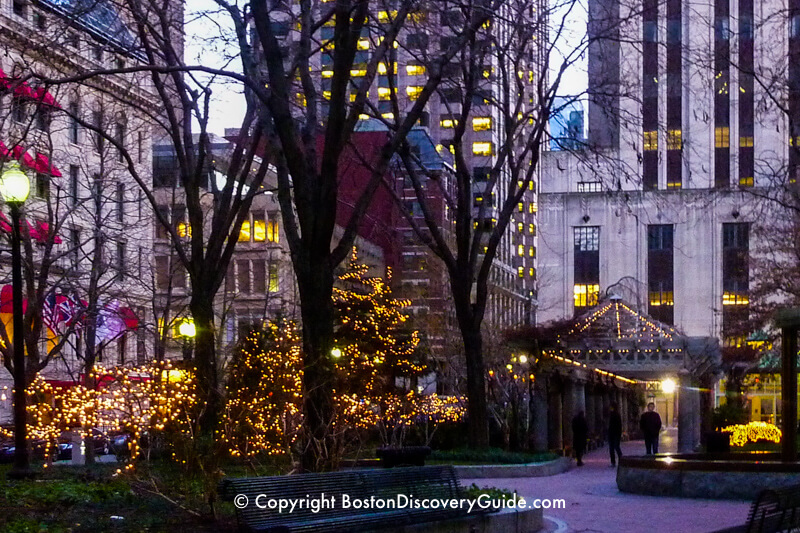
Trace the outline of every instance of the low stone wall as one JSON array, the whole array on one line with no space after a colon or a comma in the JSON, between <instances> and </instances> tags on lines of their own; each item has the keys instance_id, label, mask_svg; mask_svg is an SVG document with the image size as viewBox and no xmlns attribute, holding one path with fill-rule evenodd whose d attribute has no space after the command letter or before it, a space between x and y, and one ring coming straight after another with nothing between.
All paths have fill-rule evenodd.
<instances>
[{"instance_id":1,"label":"low stone wall","mask_svg":"<svg viewBox=\"0 0 800 533\"><path fill-rule=\"evenodd\" d=\"M561 457L551 461L540 463L535 463L511 465L455 465L454 467L460 479L499 478L540 477L550 476L562 473L570 469L572 463L572 459L567 457Z\"/></svg>"},{"instance_id":2,"label":"low stone wall","mask_svg":"<svg viewBox=\"0 0 800 533\"><path fill-rule=\"evenodd\" d=\"M393 530L399 533L493 533L497 532L510 533L536 533L544 528L543 509L527 509L523 510L511 509L505 509L495 513L469 515L461 518L437 522L412 525Z\"/></svg>"},{"instance_id":3,"label":"low stone wall","mask_svg":"<svg viewBox=\"0 0 800 533\"><path fill-rule=\"evenodd\" d=\"M665 457L653 458L623 457L617 472L617 485L620 491L629 493L664 496L695 498L747 500L754 500L761 491L768 488L779 488L798 484L800 464L795 463L785 464L773 461L713 460L672 459Z\"/></svg>"}]
</instances>

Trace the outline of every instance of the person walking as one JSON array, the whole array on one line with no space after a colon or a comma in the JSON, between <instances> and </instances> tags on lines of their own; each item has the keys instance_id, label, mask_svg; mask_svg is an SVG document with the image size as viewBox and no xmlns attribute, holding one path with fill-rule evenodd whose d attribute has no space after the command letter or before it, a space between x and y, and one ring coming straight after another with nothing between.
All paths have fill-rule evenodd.
<instances>
[{"instance_id":1,"label":"person walking","mask_svg":"<svg viewBox=\"0 0 800 533\"><path fill-rule=\"evenodd\" d=\"M588 425L586 420L584 411L580 411L572 420L573 445L574 451L577 461L577 466L583 466L582 458L585 453L588 435Z\"/></svg>"},{"instance_id":2,"label":"person walking","mask_svg":"<svg viewBox=\"0 0 800 533\"><path fill-rule=\"evenodd\" d=\"M662 422L659 414L655 410L655 404L651 401L647 406L647 411L642 414L640 418L640 427L644 437L647 455L658 454L658 447L659 433L662 426Z\"/></svg>"},{"instance_id":3,"label":"person walking","mask_svg":"<svg viewBox=\"0 0 800 533\"><path fill-rule=\"evenodd\" d=\"M622 433L622 422L617 403L611 403L609 415L608 436L608 441L611 464L611 466L615 466L618 458L622 458L621 448L620 448Z\"/></svg>"}]
</instances>

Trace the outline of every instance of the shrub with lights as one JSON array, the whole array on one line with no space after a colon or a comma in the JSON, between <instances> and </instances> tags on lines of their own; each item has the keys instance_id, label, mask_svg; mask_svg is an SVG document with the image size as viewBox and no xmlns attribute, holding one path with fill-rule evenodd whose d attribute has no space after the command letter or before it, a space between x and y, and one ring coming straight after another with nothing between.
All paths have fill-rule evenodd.
<instances>
[{"instance_id":1,"label":"shrub with lights","mask_svg":"<svg viewBox=\"0 0 800 533\"><path fill-rule=\"evenodd\" d=\"M167 362L131 368L117 368L109 369L96 365L90 380L99 384L93 388L80 384L67 387L53 386L39 375L28 388L29 435L31 439L43 439L52 446L65 431L72 431L87 439L94 427L108 434L126 433L129 437L129 449L131 461L125 468L132 468L134 459L139 456L143 437L147 435L151 440L166 432L177 432L187 436L191 434L190 415L197 402L192 372L175 369Z\"/></svg>"},{"instance_id":2,"label":"shrub with lights","mask_svg":"<svg viewBox=\"0 0 800 533\"><path fill-rule=\"evenodd\" d=\"M751 423L733 425L722 428L720 431L731 434L731 444L735 446L743 446L749 442L766 441L776 443L781 442L782 432L778 427L772 424L763 422L749 422Z\"/></svg>"}]
</instances>

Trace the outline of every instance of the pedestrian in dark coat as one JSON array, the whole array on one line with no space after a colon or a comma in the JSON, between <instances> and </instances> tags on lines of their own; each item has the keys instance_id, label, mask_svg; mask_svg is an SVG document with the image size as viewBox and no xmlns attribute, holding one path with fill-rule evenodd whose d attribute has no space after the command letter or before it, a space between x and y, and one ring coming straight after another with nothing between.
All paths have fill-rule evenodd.
<instances>
[{"instance_id":1,"label":"pedestrian in dark coat","mask_svg":"<svg viewBox=\"0 0 800 533\"><path fill-rule=\"evenodd\" d=\"M582 458L585 452L586 448L588 433L588 425L586 420L584 411L580 411L572 420L573 447L577 462L577 466L583 466Z\"/></svg>"},{"instance_id":2,"label":"pedestrian in dark coat","mask_svg":"<svg viewBox=\"0 0 800 533\"><path fill-rule=\"evenodd\" d=\"M651 401L647 406L647 411L642 414L640 418L640 427L644 437L646 449L646 454L658 454L658 445L659 433L662 426L662 422L659 414L655 410L655 404Z\"/></svg>"},{"instance_id":3,"label":"pedestrian in dark coat","mask_svg":"<svg viewBox=\"0 0 800 533\"><path fill-rule=\"evenodd\" d=\"M622 456L620 445L621 444L622 430L622 420L619 412L617 403L611 403L609 415L608 436L608 440L611 465L615 467L617 458L621 458Z\"/></svg>"}]
</instances>

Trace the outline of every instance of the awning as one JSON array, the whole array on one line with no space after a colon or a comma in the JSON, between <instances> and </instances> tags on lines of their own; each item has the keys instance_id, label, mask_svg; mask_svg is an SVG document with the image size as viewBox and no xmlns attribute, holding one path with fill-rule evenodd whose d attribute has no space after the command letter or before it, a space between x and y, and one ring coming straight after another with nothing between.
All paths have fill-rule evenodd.
<instances>
[{"instance_id":1,"label":"awning","mask_svg":"<svg viewBox=\"0 0 800 533\"><path fill-rule=\"evenodd\" d=\"M47 174L54 177L61 177L62 173L54 166L50 164L49 158L45 155L37 152L35 162L35 170L40 173Z\"/></svg>"},{"instance_id":2,"label":"awning","mask_svg":"<svg viewBox=\"0 0 800 533\"><path fill-rule=\"evenodd\" d=\"M37 152L35 158L28 153L23 146L17 145L11 150L0 140L0 157L17 159L21 164L27 168L35 171L38 173L49 175L53 177L62 177L63 175L58 168L51 164L48 156Z\"/></svg>"},{"instance_id":3,"label":"awning","mask_svg":"<svg viewBox=\"0 0 800 533\"><path fill-rule=\"evenodd\" d=\"M35 89L33 98L37 101L45 105L61 109L61 107L56 101L52 94L50 93L42 87Z\"/></svg>"},{"instance_id":4,"label":"awning","mask_svg":"<svg viewBox=\"0 0 800 533\"><path fill-rule=\"evenodd\" d=\"M51 231L49 227L49 223L42 221L36 221L32 225L30 221L26 221L27 231L26 235L40 243L45 243L50 235ZM0 211L0 231L7 233L12 233L12 224L4 214ZM57 235L53 235L53 243L60 244L64 241ZM25 233L25 227L20 229Z\"/></svg>"},{"instance_id":5,"label":"awning","mask_svg":"<svg viewBox=\"0 0 800 533\"><path fill-rule=\"evenodd\" d=\"M120 318L124 321L125 325L128 329L138 329L139 321L134 312L128 307L124 307L119 310L119 314Z\"/></svg>"},{"instance_id":6,"label":"awning","mask_svg":"<svg viewBox=\"0 0 800 533\"><path fill-rule=\"evenodd\" d=\"M13 314L13 289L12 285L4 285L0 291L0 313L5 314ZM26 312L27 308L27 300L25 298L22 302L23 306L23 312Z\"/></svg>"}]
</instances>

